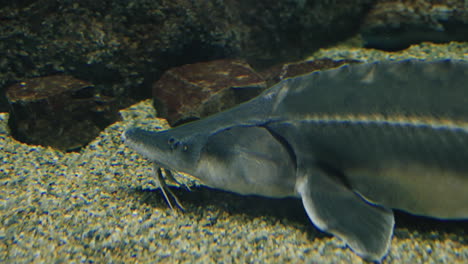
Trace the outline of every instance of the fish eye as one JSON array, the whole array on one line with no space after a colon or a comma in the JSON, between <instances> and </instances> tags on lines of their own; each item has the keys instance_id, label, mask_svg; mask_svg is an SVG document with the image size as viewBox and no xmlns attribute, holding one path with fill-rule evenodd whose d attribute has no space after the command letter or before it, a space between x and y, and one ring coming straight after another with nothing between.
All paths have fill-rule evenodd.
<instances>
[{"instance_id":1,"label":"fish eye","mask_svg":"<svg viewBox=\"0 0 468 264\"><path fill-rule=\"evenodd\" d=\"M169 137L168 144L172 144L176 141L175 140L172 136L170 139Z\"/></svg>"}]
</instances>

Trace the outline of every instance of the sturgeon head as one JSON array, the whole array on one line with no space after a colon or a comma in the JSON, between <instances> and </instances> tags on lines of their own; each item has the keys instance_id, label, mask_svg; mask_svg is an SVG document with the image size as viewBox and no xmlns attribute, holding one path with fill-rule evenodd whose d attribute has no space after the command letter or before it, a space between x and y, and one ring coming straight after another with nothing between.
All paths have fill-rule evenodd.
<instances>
[{"instance_id":1,"label":"sturgeon head","mask_svg":"<svg viewBox=\"0 0 468 264\"><path fill-rule=\"evenodd\" d=\"M188 173L193 173L195 168L199 161L200 157L200 153L203 146L207 139L206 135L200 134L192 134L182 135L176 131L169 130L158 132L149 131L138 128L131 128L124 132L122 137L127 145L148 159L162 167L173 170L176 170Z\"/></svg>"},{"instance_id":2,"label":"sturgeon head","mask_svg":"<svg viewBox=\"0 0 468 264\"><path fill-rule=\"evenodd\" d=\"M294 196L295 174L295 160L294 153L278 138L266 128L261 126L235 126L222 129L213 133L199 128L196 123L187 125L160 132L151 132L136 128L129 129L123 135L126 144L161 167L171 170L184 172L192 175L199 179L208 186L242 194L254 194L272 197Z\"/></svg>"},{"instance_id":3,"label":"sturgeon head","mask_svg":"<svg viewBox=\"0 0 468 264\"><path fill-rule=\"evenodd\" d=\"M183 172L195 176L208 186L242 194L254 194L272 197L282 197L294 195L295 174L295 160L294 153L287 144L265 126L272 120L268 116L274 103L276 93L275 89L271 89L253 100L226 111L201 120L191 122L165 131L155 132L147 131L137 128L130 128L121 136L127 145L159 166L170 170Z\"/></svg>"}]
</instances>

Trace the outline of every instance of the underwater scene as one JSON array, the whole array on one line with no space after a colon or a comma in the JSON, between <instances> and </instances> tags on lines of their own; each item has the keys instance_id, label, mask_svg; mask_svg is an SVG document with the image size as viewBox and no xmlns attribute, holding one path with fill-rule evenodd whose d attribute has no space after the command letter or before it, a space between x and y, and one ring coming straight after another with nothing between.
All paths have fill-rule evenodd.
<instances>
[{"instance_id":1,"label":"underwater scene","mask_svg":"<svg viewBox=\"0 0 468 264\"><path fill-rule=\"evenodd\" d=\"M73 1L38 0L0 1L0 263L468 263L468 2L464 0L363 0L341 1L311 0L250 1L194 0L131 0Z\"/></svg>"}]
</instances>

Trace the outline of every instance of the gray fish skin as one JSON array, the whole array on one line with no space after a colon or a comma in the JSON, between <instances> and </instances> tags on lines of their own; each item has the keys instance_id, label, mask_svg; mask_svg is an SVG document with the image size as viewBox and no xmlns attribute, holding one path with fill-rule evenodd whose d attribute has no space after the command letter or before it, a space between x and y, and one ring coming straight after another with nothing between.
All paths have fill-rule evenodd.
<instances>
[{"instance_id":1,"label":"gray fish skin","mask_svg":"<svg viewBox=\"0 0 468 264\"><path fill-rule=\"evenodd\" d=\"M353 189L372 202L391 208L398 208L415 214L446 219L462 219L468 217L468 63L447 61L428 63L413 61L405 61L398 63L380 63L351 66L325 72L297 78L281 89L288 96L280 100L271 116L288 115L288 120L271 124L271 128L284 136L293 149L314 162L341 172Z\"/></svg>"},{"instance_id":2,"label":"gray fish skin","mask_svg":"<svg viewBox=\"0 0 468 264\"><path fill-rule=\"evenodd\" d=\"M295 196L301 198L309 218L315 226L342 239L359 255L368 260L380 261L388 252L394 224L392 209L401 209L414 214L446 219L468 219L468 63L461 61L445 61L429 62L408 60L401 62L382 62L347 66L288 79L272 87L253 100L213 116L162 132L149 132L133 127L122 134L126 144L162 167L185 172L197 177L209 186L242 194L256 194L271 197Z\"/></svg>"}]
</instances>

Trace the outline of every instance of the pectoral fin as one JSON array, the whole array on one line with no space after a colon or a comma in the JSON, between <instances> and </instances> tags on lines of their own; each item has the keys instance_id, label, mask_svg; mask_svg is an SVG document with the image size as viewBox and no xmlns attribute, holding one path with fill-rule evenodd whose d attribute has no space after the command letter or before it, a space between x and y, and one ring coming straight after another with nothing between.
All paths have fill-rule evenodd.
<instances>
[{"instance_id":1,"label":"pectoral fin","mask_svg":"<svg viewBox=\"0 0 468 264\"><path fill-rule=\"evenodd\" d=\"M307 213L312 222L320 229L336 236L346 242L349 247L359 255L368 260L375 261L379 261L387 254L389 247L394 225L394 216L391 210L368 203L342 183L339 178L324 171L317 169L309 170L305 176L298 181L297 188L302 200Z\"/></svg>"}]
</instances>

